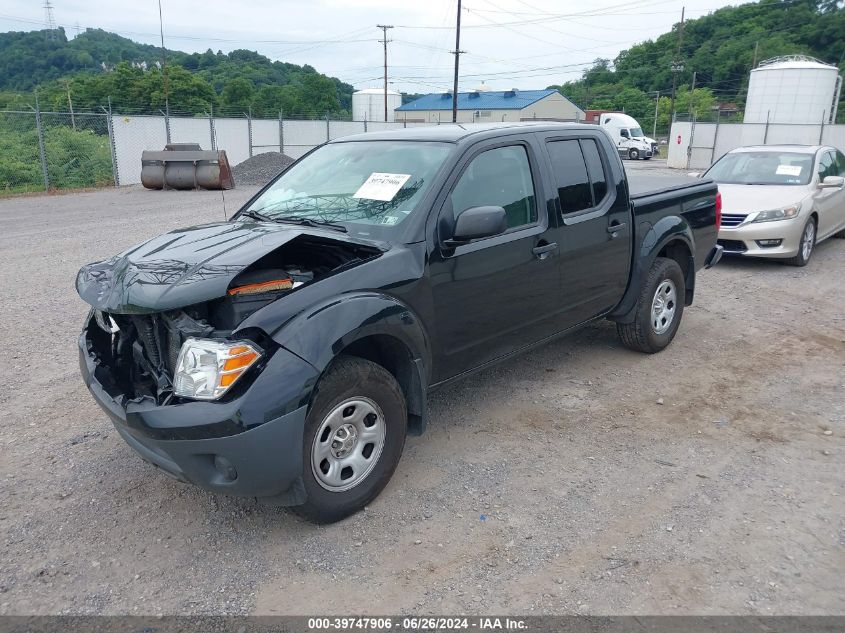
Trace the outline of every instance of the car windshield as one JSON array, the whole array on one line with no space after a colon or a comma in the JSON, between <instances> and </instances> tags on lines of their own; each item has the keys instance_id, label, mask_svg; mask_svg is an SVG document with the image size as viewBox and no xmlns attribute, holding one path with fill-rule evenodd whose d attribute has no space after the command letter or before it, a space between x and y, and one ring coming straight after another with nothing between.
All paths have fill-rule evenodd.
<instances>
[{"instance_id":1,"label":"car windshield","mask_svg":"<svg viewBox=\"0 0 845 633\"><path fill-rule=\"evenodd\" d=\"M642 129L639 127L632 127L634 128L630 128L630 133L631 137L643 137L644 135Z\"/></svg>"},{"instance_id":2,"label":"car windshield","mask_svg":"<svg viewBox=\"0 0 845 633\"><path fill-rule=\"evenodd\" d=\"M776 185L805 185L809 183L812 173L813 155L808 153L764 151L755 152L739 152L726 154L706 172L705 176L721 184Z\"/></svg>"},{"instance_id":3,"label":"car windshield","mask_svg":"<svg viewBox=\"0 0 845 633\"><path fill-rule=\"evenodd\" d=\"M413 212L452 148L449 144L425 142L404 142L362 141L327 144L292 166L242 212L274 221L291 221L329 223L340 225L352 233L380 238L388 236Z\"/></svg>"}]
</instances>

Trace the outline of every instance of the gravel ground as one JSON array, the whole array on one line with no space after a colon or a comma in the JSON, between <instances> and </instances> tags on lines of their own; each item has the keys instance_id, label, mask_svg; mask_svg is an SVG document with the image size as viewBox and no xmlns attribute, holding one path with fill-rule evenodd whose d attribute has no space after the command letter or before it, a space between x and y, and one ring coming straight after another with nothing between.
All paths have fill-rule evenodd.
<instances>
[{"instance_id":1,"label":"gravel ground","mask_svg":"<svg viewBox=\"0 0 845 633\"><path fill-rule=\"evenodd\" d=\"M278 152L265 152L257 154L232 168L237 188L243 185L265 185L295 160Z\"/></svg>"},{"instance_id":2,"label":"gravel ground","mask_svg":"<svg viewBox=\"0 0 845 633\"><path fill-rule=\"evenodd\" d=\"M845 434L845 316L842 305L845 241L832 240L819 246L809 267L797 269L766 262L728 261L701 275L696 304L686 311L676 342L660 355L645 356L622 349L611 324L602 322L432 395L430 429L422 438L410 438L394 480L368 510L336 525L316 528L283 509L268 509L255 502L216 496L171 480L143 462L121 440L89 396L78 375L75 339L86 309L72 288L79 265L110 255L146 237L176 227L223 218L220 193L124 190L0 200L0 260L5 328L0 341L8 356L1 366L3 419L0 423L0 614L231 614L396 613L783 614L845 614L845 515L843 501ZM246 187L225 193L229 213L255 191Z\"/></svg>"}]
</instances>

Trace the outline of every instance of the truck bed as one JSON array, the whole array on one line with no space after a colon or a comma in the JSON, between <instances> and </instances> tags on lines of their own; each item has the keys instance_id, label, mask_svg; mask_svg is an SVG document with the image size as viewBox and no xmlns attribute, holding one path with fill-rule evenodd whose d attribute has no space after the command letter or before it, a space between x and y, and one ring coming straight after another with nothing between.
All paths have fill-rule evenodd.
<instances>
[{"instance_id":1,"label":"truck bed","mask_svg":"<svg viewBox=\"0 0 845 633\"><path fill-rule=\"evenodd\" d=\"M696 179L685 175L666 175L646 174L631 170L625 170L629 183L629 194L632 199L673 191L677 191L710 182L709 180Z\"/></svg>"}]
</instances>

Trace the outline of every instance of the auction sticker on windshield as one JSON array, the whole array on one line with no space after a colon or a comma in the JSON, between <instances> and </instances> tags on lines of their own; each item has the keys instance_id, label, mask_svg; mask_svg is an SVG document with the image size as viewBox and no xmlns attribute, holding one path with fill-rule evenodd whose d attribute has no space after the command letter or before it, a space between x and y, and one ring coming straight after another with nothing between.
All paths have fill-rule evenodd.
<instances>
[{"instance_id":1,"label":"auction sticker on windshield","mask_svg":"<svg viewBox=\"0 0 845 633\"><path fill-rule=\"evenodd\" d=\"M777 167L776 171L776 175L797 176L801 176L802 167L799 165L786 165L782 164Z\"/></svg>"},{"instance_id":2,"label":"auction sticker on windshield","mask_svg":"<svg viewBox=\"0 0 845 633\"><path fill-rule=\"evenodd\" d=\"M382 201L388 202L392 200L398 192L411 176L410 174L372 173L356 192L353 197Z\"/></svg>"}]
</instances>

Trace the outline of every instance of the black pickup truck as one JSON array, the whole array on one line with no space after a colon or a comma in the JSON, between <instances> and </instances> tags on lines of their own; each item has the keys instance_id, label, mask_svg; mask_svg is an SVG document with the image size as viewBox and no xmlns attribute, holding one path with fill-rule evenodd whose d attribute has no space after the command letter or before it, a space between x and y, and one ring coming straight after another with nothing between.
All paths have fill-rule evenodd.
<instances>
[{"instance_id":1,"label":"black pickup truck","mask_svg":"<svg viewBox=\"0 0 845 633\"><path fill-rule=\"evenodd\" d=\"M177 478L209 489L294 506L314 521L335 521L356 511L379 495L397 466L407 434L422 434L427 423L426 392L599 318L615 320L624 345L651 354L669 345L694 294L697 269L714 265L722 253L716 243L721 201L713 182L700 181L632 196L616 149L602 129L586 125L544 123L429 127L345 137L321 146L299 160L251 199L230 221L172 231L79 271L76 291L92 308L78 342L84 382L126 442L146 460Z\"/></svg>"}]
</instances>

